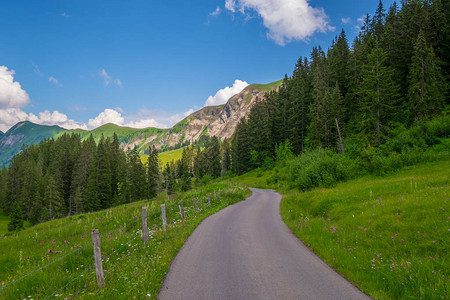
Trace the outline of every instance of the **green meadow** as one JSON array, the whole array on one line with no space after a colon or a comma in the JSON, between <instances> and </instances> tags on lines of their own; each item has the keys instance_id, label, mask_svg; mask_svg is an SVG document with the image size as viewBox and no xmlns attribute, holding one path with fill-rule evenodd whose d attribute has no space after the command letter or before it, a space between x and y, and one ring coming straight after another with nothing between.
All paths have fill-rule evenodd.
<instances>
[{"instance_id":1,"label":"green meadow","mask_svg":"<svg viewBox=\"0 0 450 300\"><path fill-rule=\"evenodd\" d=\"M0 239L0 299L45 299L58 297L70 299L74 298L103 299L133 299L156 298L165 275L169 269L170 263L188 236L203 219L229 205L245 199L249 193L247 189L224 182L211 184L189 192L177 194L167 199L162 195L150 202L142 201L124 205L98 212L73 216L40 224L12 235L6 235ZM103 266L105 277L105 288L99 290L96 283L91 233L94 228L100 231ZM149 241L147 247L143 248L141 234L141 206L147 206L148 212ZM161 202L166 204L168 227L166 231L162 230L160 207ZM186 221L182 221L179 212L179 205L183 202L186 213ZM197 198L199 209L198 213L194 208L193 197ZM211 207L207 205L207 195L211 195Z\"/></svg>"},{"instance_id":2,"label":"green meadow","mask_svg":"<svg viewBox=\"0 0 450 300\"><path fill-rule=\"evenodd\" d=\"M445 160L409 166L385 176L370 175L340 183L330 188L319 187L305 192L289 188L279 183L274 185L269 172L257 170L247 174L238 179L248 185L254 183L260 187L274 188L284 195L281 205L281 214L284 221L299 238L331 266L370 296L377 299L448 299L450 275L449 236L449 179L450 161Z\"/></svg>"}]
</instances>

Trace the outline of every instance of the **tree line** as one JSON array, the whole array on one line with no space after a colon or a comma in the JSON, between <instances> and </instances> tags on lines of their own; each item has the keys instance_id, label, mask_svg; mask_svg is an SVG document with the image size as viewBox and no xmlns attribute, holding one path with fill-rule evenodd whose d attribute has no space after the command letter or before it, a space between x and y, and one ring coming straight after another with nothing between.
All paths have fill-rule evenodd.
<instances>
[{"instance_id":1,"label":"tree line","mask_svg":"<svg viewBox=\"0 0 450 300\"><path fill-rule=\"evenodd\" d=\"M268 96L268 100L257 104L252 110L248 118L239 125L231 143L233 172L240 175L249 170L272 162L276 156L276 147L288 143L296 155L301 154L307 149L323 148L341 152L347 147L358 147L377 146L385 144L394 129L402 126L406 127L430 119L448 109L448 82L450 69L449 60L449 8L440 0L429 1L403 0L400 9L395 2L386 12L381 0L373 17L367 15L360 32L350 48L344 30L334 40L326 52L320 46L313 48L310 58L300 56L291 77L286 76L280 88Z\"/></svg>"},{"instance_id":2,"label":"tree line","mask_svg":"<svg viewBox=\"0 0 450 300\"><path fill-rule=\"evenodd\" d=\"M2 211L19 219L28 220L33 224L65 216L105 209L113 206L156 196L160 176L157 149L151 149L148 163L144 166L137 151L133 150L127 155L120 147L116 133L112 138L101 137L97 144L92 136L83 141L78 134L65 134L57 139L46 139L38 144L22 148L20 154L15 155L8 168L3 167L0 173L0 205ZM12 230L22 227L20 223L12 226Z\"/></svg>"}]
</instances>

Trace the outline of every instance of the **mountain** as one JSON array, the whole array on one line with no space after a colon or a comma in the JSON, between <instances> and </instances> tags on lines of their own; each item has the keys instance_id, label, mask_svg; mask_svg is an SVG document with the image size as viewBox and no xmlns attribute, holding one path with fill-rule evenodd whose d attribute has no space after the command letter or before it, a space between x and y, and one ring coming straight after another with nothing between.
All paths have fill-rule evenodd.
<instances>
[{"instance_id":1,"label":"mountain","mask_svg":"<svg viewBox=\"0 0 450 300\"><path fill-rule=\"evenodd\" d=\"M0 139L4 134L1 130L0 133Z\"/></svg>"},{"instance_id":2,"label":"mountain","mask_svg":"<svg viewBox=\"0 0 450 300\"><path fill-rule=\"evenodd\" d=\"M11 128L5 133L0 136L0 166L4 164L7 165L14 155L20 151L23 145L29 145L32 143L38 144L42 139L49 138L56 136L62 132L64 132L67 130L57 126L48 126L35 124L28 121L24 121L18 123Z\"/></svg>"},{"instance_id":3,"label":"mountain","mask_svg":"<svg viewBox=\"0 0 450 300\"><path fill-rule=\"evenodd\" d=\"M216 136L222 140L230 138L234 133L237 126L241 121L245 117L249 114L251 109L256 102L265 100L268 91L278 88L281 84L282 80L265 85L257 84L248 86L244 90L230 98L225 105L205 107L185 118L168 131L168 133L157 143L157 147L162 149L169 148L175 148L185 143L193 144L203 136L207 136L211 137Z\"/></svg>"},{"instance_id":4,"label":"mountain","mask_svg":"<svg viewBox=\"0 0 450 300\"><path fill-rule=\"evenodd\" d=\"M23 145L29 145L33 143L38 143L45 138L57 138L66 133L78 133L82 139L87 139L91 133L97 142L101 137L112 137L116 133L122 148L127 151L131 150L136 147L141 154L146 154L149 146L153 145L162 151L179 148L186 145L195 143L203 136L211 137L216 136L223 140L231 137L234 133L237 126L249 113L254 104L265 99L267 92L278 88L281 84L282 80L265 85L259 84L248 85L244 90L230 98L226 104L222 105L205 107L193 113L169 129L148 128L138 129L118 126L114 124L106 124L90 131L79 129L67 130L58 126L51 126L39 125L26 121L18 123L5 133L0 135L0 164L8 164L14 155L19 152Z\"/></svg>"}]
</instances>

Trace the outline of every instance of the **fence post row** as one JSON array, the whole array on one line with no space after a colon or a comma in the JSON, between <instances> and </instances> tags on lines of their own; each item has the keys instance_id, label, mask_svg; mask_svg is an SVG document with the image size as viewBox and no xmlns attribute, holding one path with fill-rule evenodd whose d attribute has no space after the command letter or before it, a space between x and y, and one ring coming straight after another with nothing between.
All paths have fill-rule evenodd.
<instances>
[{"instance_id":1,"label":"fence post row","mask_svg":"<svg viewBox=\"0 0 450 300\"><path fill-rule=\"evenodd\" d=\"M147 207L142 207L141 215L142 221L142 233L143 247L147 247L146 246L148 239L148 234L147 217Z\"/></svg>"},{"instance_id":2,"label":"fence post row","mask_svg":"<svg viewBox=\"0 0 450 300\"><path fill-rule=\"evenodd\" d=\"M184 222L185 220L185 212L184 207L182 202L179 206L180 212L181 217Z\"/></svg>"},{"instance_id":3,"label":"fence post row","mask_svg":"<svg viewBox=\"0 0 450 300\"><path fill-rule=\"evenodd\" d=\"M166 209L165 204L161 204L161 213L163 224L163 229L165 232L167 224L166 213Z\"/></svg>"},{"instance_id":4,"label":"fence post row","mask_svg":"<svg viewBox=\"0 0 450 300\"><path fill-rule=\"evenodd\" d=\"M197 211L199 211L199 209L197 204L197 200L195 197L193 200L196 212Z\"/></svg>"},{"instance_id":5,"label":"fence post row","mask_svg":"<svg viewBox=\"0 0 450 300\"><path fill-rule=\"evenodd\" d=\"M104 276L103 272L101 255L100 242L99 232L97 229L93 229L91 233L92 238L94 255L96 274L98 286L99 288L103 288L105 284L104 280Z\"/></svg>"}]
</instances>

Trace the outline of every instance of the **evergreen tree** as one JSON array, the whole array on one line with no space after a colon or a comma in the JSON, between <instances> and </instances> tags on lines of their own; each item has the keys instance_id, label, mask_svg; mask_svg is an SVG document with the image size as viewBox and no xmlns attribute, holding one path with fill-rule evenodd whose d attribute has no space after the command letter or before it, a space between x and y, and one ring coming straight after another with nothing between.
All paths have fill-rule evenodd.
<instances>
[{"instance_id":1,"label":"evergreen tree","mask_svg":"<svg viewBox=\"0 0 450 300\"><path fill-rule=\"evenodd\" d=\"M179 168L180 170L180 187L181 191L188 191L191 187L191 171L192 159L190 151L188 147L187 147L183 149L183 150Z\"/></svg>"},{"instance_id":2,"label":"evergreen tree","mask_svg":"<svg viewBox=\"0 0 450 300\"><path fill-rule=\"evenodd\" d=\"M359 127L366 141L373 144L380 144L389 127L390 122L399 119L397 98L398 88L395 84L393 77L393 70L386 65L386 53L377 45L368 56L368 63L364 69L363 79L361 93L363 96L360 103Z\"/></svg>"},{"instance_id":3,"label":"evergreen tree","mask_svg":"<svg viewBox=\"0 0 450 300\"><path fill-rule=\"evenodd\" d=\"M159 180L160 176L159 171L159 162L157 149L156 149L154 145L149 151L149 155L147 163L147 196L148 200L157 196L158 192L159 184Z\"/></svg>"},{"instance_id":4,"label":"evergreen tree","mask_svg":"<svg viewBox=\"0 0 450 300\"><path fill-rule=\"evenodd\" d=\"M18 231L22 229L23 229L23 217L22 210L18 202L13 203L10 215L11 220L8 224L8 231Z\"/></svg>"},{"instance_id":5,"label":"evergreen tree","mask_svg":"<svg viewBox=\"0 0 450 300\"><path fill-rule=\"evenodd\" d=\"M440 113L444 105L445 97L445 82L443 76L442 76L438 58L434 55L433 47L427 47L424 32L420 31L415 47L412 62L410 74L410 84L408 93L409 99L409 103L408 103L411 121L423 118L430 118Z\"/></svg>"}]
</instances>

